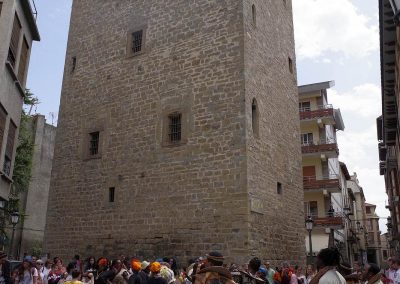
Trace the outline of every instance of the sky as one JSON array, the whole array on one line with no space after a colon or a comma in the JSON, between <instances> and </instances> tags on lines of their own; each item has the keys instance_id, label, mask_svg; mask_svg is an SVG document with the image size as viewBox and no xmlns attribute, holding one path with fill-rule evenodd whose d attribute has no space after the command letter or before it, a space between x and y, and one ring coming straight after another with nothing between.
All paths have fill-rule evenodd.
<instances>
[{"instance_id":1,"label":"sky","mask_svg":"<svg viewBox=\"0 0 400 284\"><path fill-rule=\"evenodd\" d=\"M381 113L378 0L293 0L298 80L299 85L331 80L337 84L328 92L328 101L336 108L340 108L346 127L344 131L338 133L338 141L340 149L340 160L346 163L350 173L357 172L360 183L363 188L368 202L377 205L377 213L383 218L390 214L385 208L386 196L383 177L379 175L378 146L376 131L376 119ZM27 86L39 99L40 103L34 111L46 115L48 123L56 124L59 104L72 0L35 0L38 12L38 25L42 40L33 44ZM386 220L381 219L380 225L382 232L386 231Z\"/></svg>"}]
</instances>

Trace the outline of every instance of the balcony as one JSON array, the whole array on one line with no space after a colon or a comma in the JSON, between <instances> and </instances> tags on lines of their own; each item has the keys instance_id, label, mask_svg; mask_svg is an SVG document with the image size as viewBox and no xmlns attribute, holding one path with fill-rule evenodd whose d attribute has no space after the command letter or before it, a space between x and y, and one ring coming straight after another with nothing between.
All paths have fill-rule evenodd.
<instances>
[{"instance_id":1,"label":"balcony","mask_svg":"<svg viewBox=\"0 0 400 284\"><path fill-rule=\"evenodd\" d=\"M339 181L339 176L337 175L329 175L329 176L318 178L315 176L304 176L303 179L303 187L305 192L319 192L325 190L329 192L334 193L336 192L339 193L341 192L341 185Z\"/></svg>"},{"instance_id":2,"label":"balcony","mask_svg":"<svg viewBox=\"0 0 400 284\"><path fill-rule=\"evenodd\" d=\"M328 158L334 158L338 156L339 155L339 151L338 146L335 140L336 139L325 139L317 142L311 141L304 143L303 141L302 146L302 154L305 155L319 155L324 154Z\"/></svg>"},{"instance_id":3,"label":"balcony","mask_svg":"<svg viewBox=\"0 0 400 284\"><path fill-rule=\"evenodd\" d=\"M25 15L26 20L32 36L32 40L39 41L40 41L40 36L36 22L37 18L37 14L38 14L35 3L35 0L22 0L21 3L22 9Z\"/></svg>"},{"instance_id":4,"label":"balcony","mask_svg":"<svg viewBox=\"0 0 400 284\"><path fill-rule=\"evenodd\" d=\"M343 229L345 225L344 217L343 213L339 212L329 212L327 213L326 213L322 216L319 215L314 217L311 215L312 218L314 222L314 226L317 227L322 227L332 229ZM305 217L308 218L308 216Z\"/></svg>"},{"instance_id":5,"label":"balcony","mask_svg":"<svg viewBox=\"0 0 400 284\"><path fill-rule=\"evenodd\" d=\"M325 123L328 124L332 124L334 121L334 110L332 106L333 105L326 105L322 106L318 106L318 108L314 110L308 107L304 107L299 109L300 115L300 119L303 120L309 120L320 119L324 118L329 119L331 123Z\"/></svg>"}]
</instances>

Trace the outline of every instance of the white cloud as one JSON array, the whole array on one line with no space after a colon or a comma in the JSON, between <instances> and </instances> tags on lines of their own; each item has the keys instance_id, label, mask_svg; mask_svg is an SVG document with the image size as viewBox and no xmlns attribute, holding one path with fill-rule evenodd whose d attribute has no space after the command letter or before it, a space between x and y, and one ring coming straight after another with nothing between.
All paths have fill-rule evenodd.
<instances>
[{"instance_id":1,"label":"white cloud","mask_svg":"<svg viewBox=\"0 0 400 284\"><path fill-rule=\"evenodd\" d=\"M350 91L343 93L339 93L334 90L329 90L329 101L335 106L339 107L344 114L344 116L350 116L346 119L351 120L354 118L361 118L370 117L375 119L380 115L381 111L381 88L374 84L363 84L355 87ZM346 126L346 120L345 123Z\"/></svg>"},{"instance_id":2,"label":"white cloud","mask_svg":"<svg viewBox=\"0 0 400 284\"><path fill-rule=\"evenodd\" d=\"M293 3L296 45L297 55L298 59L313 58L318 58L330 52L338 53L348 57L355 57L359 58L367 56L379 48L379 36L378 21L371 19L365 15L361 14L359 10L355 7L351 0L336 0L332 1L322 0L295 0Z\"/></svg>"}]
</instances>

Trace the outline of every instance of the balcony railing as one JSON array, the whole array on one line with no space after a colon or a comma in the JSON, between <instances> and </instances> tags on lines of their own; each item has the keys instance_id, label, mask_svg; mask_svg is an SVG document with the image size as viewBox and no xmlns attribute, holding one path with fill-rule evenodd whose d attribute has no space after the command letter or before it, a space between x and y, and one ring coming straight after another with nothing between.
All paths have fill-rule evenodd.
<instances>
[{"instance_id":1,"label":"balcony railing","mask_svg":"<svg viewBox=\"0 0 400 284\"><path fill-rule=\"evenodd\" d=\"M300 118L301 120L306 119L312 119L326 117L333 117L334 113L332 105L326 105L322 106L318 106L318 108L317 109L313 109L308 107L299 108L300 114Z\"/></svg>"},{"instance_id":2,"label":"balcony railing","mask_svg":"<svg viewBox=\"0 0 400 284\"><path fill-rule=\"evenodd\" d=\"M321 140L317 142L311 141L302 143L302 153L305 154L315 153L324 152L335 152L338 156L339 152L338 146L335 139L331 139L329 138L327 139Z\"/></svg>"},{"instance_id":3,"label":"balcony railing","mask_svg":"<svg viewBox=\"0 0 400 284\"><path fill-rule=\"evenodd\" d=\"M314 222L314 225L317 227L339 228L344 228L344 214L341 212L328 212L323 215L313 216L312 214L311 216ZM306 219L311 215L306 215Z\"/></svg>"},{"instance_id":4,"label":"balcony railing","mask_svg":"<svg viewBox=\"0 0 400 284\"><path fill-rule=\"evenodd\" d=\"M304 176L303 179L303 184L304 190L329 190L327 189L339 190L341 189L341 185L339 181L339 176L334 174L326 176L320 178L318 180L316 176Z\"/></svg>"}]
</instances>

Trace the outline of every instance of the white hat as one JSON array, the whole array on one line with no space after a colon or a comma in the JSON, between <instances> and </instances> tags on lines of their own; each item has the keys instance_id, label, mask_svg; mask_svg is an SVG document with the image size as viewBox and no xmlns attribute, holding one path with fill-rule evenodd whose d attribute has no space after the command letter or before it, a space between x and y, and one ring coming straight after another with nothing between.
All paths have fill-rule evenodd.
<instances>
[{"instance_id":1,"label":"white hat","mask_svg":"<svg viewBox=\"0 0 400 284\"><path fill-rule=\"evenodd\" d=\"M141 269L144 270L150 265L150 263L146 261L143 261L141 264Z\"/></svg>"}]
</instances>

